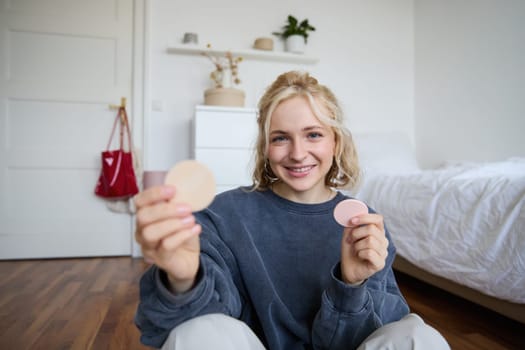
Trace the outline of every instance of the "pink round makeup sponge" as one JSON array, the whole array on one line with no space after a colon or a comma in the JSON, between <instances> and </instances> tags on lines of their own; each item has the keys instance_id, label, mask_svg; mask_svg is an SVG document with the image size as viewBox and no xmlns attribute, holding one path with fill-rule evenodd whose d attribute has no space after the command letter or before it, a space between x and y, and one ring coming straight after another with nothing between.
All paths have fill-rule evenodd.
<instances>
[{"instance_id":1,"label":"pink round makeup sponge","mask_svg":"<svg viewBox=\"0 0 525 350\"><path fill-rule=\"evenodd\" d=\"M175 187L175 195L172 199L173 202L182 203L188 203L193 211L198 211L204 209L213 201L216 190L216 186L213 174L209 168L195 160L186 160L176 164L167 174L165 178L164 183Z\"/></svg>"},{"instance_id":2,"label":"pink round makeup sponge","mask_svg":"<svg viewBox=\"0 0 525 350\"><path fill-rule=\"evenodd\" d=\"M368 207L362 202L358 200L352 199L347 199L338 203L335 208L333 214L336 221L341 225L347 227L349 226L349 223L352 218L360 215L368 213Z\"/></svg>"}]
</instances>

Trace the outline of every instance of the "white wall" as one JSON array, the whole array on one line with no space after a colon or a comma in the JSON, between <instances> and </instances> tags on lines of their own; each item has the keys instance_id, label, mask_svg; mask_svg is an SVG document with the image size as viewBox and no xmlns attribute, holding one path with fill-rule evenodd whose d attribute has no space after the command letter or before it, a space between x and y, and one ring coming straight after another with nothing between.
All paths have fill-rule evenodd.
<instances>
[{"instance_id":1,"label":"white wall","mask_svg":"<svg viewBox=\"0 0 525 350\"><path fill-rule=\"evenodd\" d=\"M464 160L481 161L500 160L512 156L525 156L525 0L473 0L451 1L419 0L415 2L415 125L418 160L422 166L433 167L446 160Z\"/></svg>"},{"instance_id":2,"label":"white wall","mask_svg":"<svg viewBox=\"0 0 525 350\"><path fill-rule=\"evenodd\" d=\"M212 85L208 77L213 68L211 63L201 56L170 55L165 52L168 46L180 43L184 32L197 32L201 44L211 43L216 48L246 49L251 47L256 37L269 36L283 25L288 14L292 14L301 19L307 18L317 29L309 39L307 54L321 59L316 65L298 65L270 62L245 61L240 64L241 87L246 93L246 107L255 107L258 99L266 86L272 82L278 74L291 69L309 70L323 83L329 86L339 98L347 117L349 127L355 132L377 130L381 131L390 130L405 132L409 137L414 138L413 81L413 0L395 0L359 1L335 0L324 2L309 0L270 0L263 2L250 2L242 0L196 0L190 1L156 0L151 2L150 29L150 99L162 103L162 111L152 111L146 115L146 170L166 170L178 161L191 156L191 121L195 104L203 103L203 91ZM276 50L282 50L282 44L274 37Z\"/></svg>"}]
</instances>

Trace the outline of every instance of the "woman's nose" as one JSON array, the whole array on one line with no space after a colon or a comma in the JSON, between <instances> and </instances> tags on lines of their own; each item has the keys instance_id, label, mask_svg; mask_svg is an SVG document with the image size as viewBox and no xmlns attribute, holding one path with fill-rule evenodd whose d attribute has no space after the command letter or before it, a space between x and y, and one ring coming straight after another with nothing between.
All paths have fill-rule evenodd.
<instances>
[{"instance_id":1,"label":"woman's nose","mask_svg":"<svg viewBox=\"0 0 525 350\"><path fill-rule=\"evenodd\" d=\"M307 154L306 144L305 146L304 143L299 140L294 140L290 152L290 158L297 161L300 161L306 158Z\"/></svg>"}]
</instances>

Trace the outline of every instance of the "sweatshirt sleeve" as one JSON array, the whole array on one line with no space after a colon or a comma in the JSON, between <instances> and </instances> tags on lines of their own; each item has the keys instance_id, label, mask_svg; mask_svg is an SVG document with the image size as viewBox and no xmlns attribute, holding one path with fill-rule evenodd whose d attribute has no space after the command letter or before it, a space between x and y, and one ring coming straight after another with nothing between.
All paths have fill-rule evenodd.
<instances>
[{"instance_id":1,"label":"sweatshirt sleeve","mask_svg":"<svg viewBox=\"0 0 525 350\"><path fill-rule=\"evenodd\" d=\"M395 250L387 230L387 236L390 241L388 258L385 267L359 286L351 286L344 283L341 279L339 263L335 265L332 271L331 282L323 294L320 309L314 321L312 332L312 341L315 349L328 349L332 350L357 348L370 334L383 325L400 319L409 312L408 306L397 285L392 268L392 264L395 256Z\"/></svg>"},{"instance_id":2,"label":"sweatshirt sleeve","mask_svg":"<svg viewBox=\"0 0 525 350\"><path fill-rule=\"evenodd\" d=\"M160 348L167 338L172 329L187 320L203 315L213 313L221 313L238 318L242 309L241 297L233 280L228 259L227 247L210 233L213 226L208 223L200 222L206 234L201 234L201 248L200 265L196 284L189 292L176 296L167 289L167 277L165 272L156 266L152 266L145 272L140 281L140 299L135 318L135 322L141 333L141 342L146 345Z\"/></svg>"}]
</instances>

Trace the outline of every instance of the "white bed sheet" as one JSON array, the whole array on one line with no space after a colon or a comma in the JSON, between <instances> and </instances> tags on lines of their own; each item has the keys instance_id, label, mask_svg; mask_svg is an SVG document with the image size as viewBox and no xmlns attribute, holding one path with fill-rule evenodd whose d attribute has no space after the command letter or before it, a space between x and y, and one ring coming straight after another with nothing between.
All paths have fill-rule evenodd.
<instances>
[{"instance_id":1,"label":"white bed sheet","mask_svg":"<svg viewBox=\"0 0 525 350\"><path fill-rule=\"evenodd\" d=\"M428 271L496 297L518 303L525 303L525 158L514 158L507 161L481 164L471 163L450 164L440 169L415 172L408 174L369 174L355 196L363 200L384 216L387 227L391 233L399 254L416 265Z\"/></svg>"}]
</instances>

